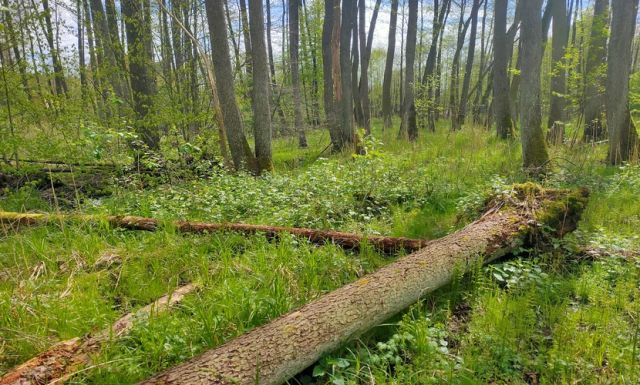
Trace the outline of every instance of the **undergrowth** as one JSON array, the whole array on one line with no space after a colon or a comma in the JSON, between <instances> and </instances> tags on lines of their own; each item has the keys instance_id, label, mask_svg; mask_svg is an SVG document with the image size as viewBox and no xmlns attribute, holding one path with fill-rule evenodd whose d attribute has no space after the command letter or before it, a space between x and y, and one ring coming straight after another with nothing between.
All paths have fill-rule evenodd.
<instances>
[{"instance_id":1,"label":"undergrowth","mask_svg":"<svg viewBox=\"0 0 640 385\"><path fill-rule=\"evenodd\" d=\"M635 384L640 372L640 263L623 252L640 248L637 230L640 225L640 166L605 167L603 147L578 146L552 150L553 170L542 183L554 187L589 186L592 195L577 231L545 250L519 250L514 259L475 269L416 304L402 314L329 355L290 383L353 384L440 384ZM72 377L70 384L122 384L135 382L226 341L392 261L367 248L359 253L346 252L333 245L315 246L291 236L276 241L230 233L194 236L177 234L169 228L155 233L125 231L96 225L59 223L35 228L3 229L0 245L0 374L59 341L103 329L123 314L141 307L186 282L195 282L202 287L173 310L136 323L129 336L109 343L93 361L93 367ZM491 133L475 128L452 134L444 127L412 144L395 140L395 133L375 130L365 156L321 153L326 145L326 132L309 133L310 149L300 150L288 139L275 142L276 173L257 178L230 174L213 167L199 179L185 180L165 176L157 186L140 190L134 175L111 186L112 196L78 201L77 211L213 221L300 226L434 239L456 230L475 218L487 196L521 180L518 143L498 141ZM55 201L44 200L31 185L7 193L0 199L1 210L56 210ZM612 256L594 260L581 258L583 247L605 248Z\"/></svg>"}]
</instances>

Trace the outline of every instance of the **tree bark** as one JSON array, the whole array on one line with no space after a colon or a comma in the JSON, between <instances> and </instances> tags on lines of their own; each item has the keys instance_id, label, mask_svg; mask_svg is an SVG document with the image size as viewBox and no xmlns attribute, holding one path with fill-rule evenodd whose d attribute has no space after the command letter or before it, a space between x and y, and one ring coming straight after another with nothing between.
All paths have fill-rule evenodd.
<instances>
[{"instance_id":1,"label":"tree bark","mask_svg":"<svg viewBox=\"0 0 640 385\"><path fill-rule=\"evenodd\" d=\"M607 40L609 33L609 0L596 0L594 6L593 20L589 40L588 52L586 58L584 98L584 134L583 139L587 142L600 140L604 137L605 131L603 125L603 115L605 103L605 93L607 50Z\"/></svg>"},{"instance_id":2,"label":"tree bark","mask_svg":"<svg viewBox=\"0 0 640 385\"><path fill-rule=\"evenodd\" d=\"M493 75L493 99L494 117L496 124L496 132L498 137L502 139L507 139L513 135L513 126L511 112L511 102L509 94L509 78L508 76L509 52L513 47L508 46L508 42L506 26L507 10L508 0L496 0L494 6L494 52Z\"/></svg>"},{"instance_id":3,"label":"tree bark","mask_svg":"<svg viewBox=\"0 0 640 385\"><path fill-rule=\"evenodd\" d=\"M415 61L417 34L417 24L418 0L408 0L408 23L406 43L406 65L404 89L404 101L402 105L402 119L400 128L399 137L408 137L409 140L414 141L417 139L418 135L416 120L414 90L415 68Z\"/></svg>"},{"instance_id":4,"label":"tree bark","mask_svg":"<svg viewBox=\"0 0 640 385\"><path fill-rule=\"evenodd\" d=\"M550 108L548 120L548 126L549 130L547 138L549 142L557 145L563 143L564 139L564 123L566 119L565 112L566 76L566 71L564 68L563 61L569 36L569 30L566 0L551 0L551 12L553 20L552 35L552 68L550 94Z\"/></svg>"},{"instance_id":5,"label":"tree bark","mask_svg":"<svg viewBox=\"0 0 640 385\"><path fill-rule=\"evenodd\" d=\"M46 29L44 31L49 48L53 65L54 73L55 90L57 95L66 95L68 92L68 88L57 46L54 41L54 34L51 19L51 11L48 0L42 0L44 20Z\"/></svg>"},{"instance_id":6,"label":"tree bark","mask_svg":"<svg viewBox=\"0 0 640 385\"><path fill-rule=\"evenodd\" d=\"M432 30L432 38L430 48L427 57L424 74L422 80L422 84L427 86L427 104L428 102L427 113L428 127L430 131L435 132L436 126L436 113L435 90L440 80L436 78L436 65L440 36L444 29L445 24L451 4L451 0L443 0L442 4L438 7L439 0L434 0L434 19Z\"/></svg>"},{"instance_id":7,"label":"tree bark","mask_svg":"<svg viewBox=\"0 0 640 385\"><path fill-rule=\"evenodd\" d=\"M337 112L336 97L334 91L334 84L337 80L334 76L334 72L339 72L334 66L333 54L334 50L333 44L334 40L334 24L339 21L335 20L334 15L338 13L339 3L333 0L325 0L324 5L325 17L323 22L322 39L323 73L323 98L326 122L327 127L330 135L331 145L334 150L338 150L340 133ZM337 66L340 63L336 62Z\"/></svg>"},{"instance_id":8,"label":"tree bark","mask_svg":"<svg viewBox=\"0 0 640 385\"><path fill-rule=\"evenodd\" d=\"M126 32L131 83L135 110L137 118L136 129L144 143L152 150L159 150L160 135L158 130L148 118L152 108L157 91L155 76L153 69L152 36L151 23L145 14L150 7L149 1L121 0L123 16L126 26Z\"/></svg>"},{"instance_id":9,"label":"tree bark","mask_svg":"<svg viewBox=\"0 0 640 385\"><path fill-rule=\"evenodd\" d=\"M221 111L233 163L236 170L248 170L256 172L256 161L245 135L240 111L236 100L233 76L228 45L227 32L223 3L224 0L206 0L205 3L212 47L212 59Z\"/></svg>"},{"instance_id":10,"label":"tree bark","mask_svg":"<svg viewBox=\"0 0 640 385\"><path fill-rule=\"evenodd\" d=\"M392 123L392 109L391 90L393 71L393 66L395 55L395 46L397 22L398 8L399 0L391 0L391 8L390 23L386 58L383 82L382 97L382 112L384 123L384 128L387 129L391 127Z\"/></svg>"},{"instance_id":11,"label":"tree bark","mask_svg":"<svg viewBox=\"0 0 640 385\"><path fill-rule=\"evenodd\" d=\"M459 231L431 243L424 248L354 282L327 294L312 302L184 363L148 379L140 384L244 384L280 384L356 336L405 309L425 295L446 284L459 272L469 270L482 263L488 263L516 249L532 238L538 226L550 226L560 235L573 229L586 202L586 192L545 191L532 184L519 186L507 199L514 203L490 209L482 218ZM526 208L535 206L538 216ZM506 202L499 199L496 204Z\"/></svg>"},{"instance_id":12,"label":"tree bark","mask_svg":"<svg viewBox=\"0 0 640 385\"><path fill-rule=\"evenodd\" d=\"M609 134L609 154L608 159L610 164L615 165L628 161L637 155L638 149L638 134L630 114L629 99L629 79L631 68L632 50L632 43L635 32L636 20L638 9L638 0L613 0L612 5L611 33L607 64L607 96L606 100L607 106L607 123Z\"/></svg>"},{"instance_id":13,"label":"tree bark","mask_svg":"<svg viewBox=\"0 0 640 385\"><path fill-rule=\"evenodd\" d=\"M340 35L340 46L339 50L340 56L341 99L339 99L339 103L341 134L339 141L339 150L346 149L355 143L355 134L353 118L353 93L351 71L352 67L350 42L354 28L357 5L356 0L342 0Z\"/></svg>"},{"instance_id":14,"label":"tree bark","mask_svg":"<svg viewBox=\"0 0 640 385\"><path fill-rule=\"evenodd\" d=\"M244 43L246 63L246 71L249 76L252 72L253 62L252 56L253 46L249 29L249 23L247 15L247 11L246 0L239 0L240 8L240 13L242 24L242 30L244 39Z\"/></svg>"},{"instance_id":15,"label":"tree bark","mask_svg":"<svg viewBox=\"0 0 640 385\"><path fill-rule=\"evenodd\" d=\"M359 86L360 99L362 107L363 119L363 125L365 129L365 134L370 136L371 130L371 110L369 92L369 79L368 74L373 42L374 33L381 2L381 0L376 0L366 39L366 44L361 42L362 52L361 57L361 70ZM359 11L361 20L360 35L361 40L364 39L365 33L364 19L365 9L365 0L360 0L362 4Z\"/></svg>"},{"instance_id":16,"label":"tree bark","mask_svg":"<svg viewBox=\"0 0 640 385\"><path fill-rule=\"evenodd\" d=\"M522 58L521 85L519 100L521 108L520 117L523 166L526 171L533 174L538 174L544 171L548 162L548 156L541 124L541 89L540 76L542 57L542 25L541 14L542 0L528 0L522 2L521 43L521 51L519 56Z\"/></svg>"},{"instance_id":17,"label":"tree bark","mask_svg":"<svg viewBox=\"0 0 640 385\"><path fill-rule=\"evenodd\" d=\"M346 249L359 249L362 244L366 243L383 252L390 253L403 249L410 252L417 250L427 245L430 241L419 239L412 239L401 237L368 236L328 230L322 230L236 223L209 223L185 221L176 221L171 224L178 232L187 233L207 233L219 231L234 231L246 234L262 233L269 238L276 238L281 233L287 233L306 239L315 244L333 243ZM107 222L114 227L132 230L153 231L160 229L163 223L157 219L133 216L108 216L104 217L91 215L37 214L4 212L0 211L0 222L5 230L18 228L24 226L51 223L56 223L62 221L75 221L93 223Z\"/></svg>"},{"instance_id":18,"label":"tree bark","mask_svg":"<svg viewBox=\"0 0 640 385\"><path fill-rule=\"evenodd\" d=\"M156 314L166 311L178 304L184 299L186 295L196 290L198 286L191 284L187 284L177 288L172 292L160 298L152 303L132 313L128 313L120 318L108 328L96 333L59 342L48 349L22 364L14 368L0 378L0 385L49 384L66 381L76 373L78 369L91 363L91 356L99 353L104 344L115 338L120 338L126 335L134 325L134 321L147 318L151 313Z\"/></svg>"},{"instance_id":19,"label":"tree bark","mask_svg":"<svg viewBox=\"0 0 640 385\"><path fill-rule=\"evenodd\" d=\"M295 128L298 134L298 144L300 148L304 148L308 147L305 133L304 122L302 110L302 101L300 87L299 58L299 40L300 36L299 29L300 24L299 19L300 0L289 0L289 53L293 96L294 108L294 120Z\"/></svg>"},{"instance_id":20,"label":"tree bark","mask_svg":"<svg viewBox=\"0 0 640 385\"><path fill-rule=\"evenodd\" d=\"M250 26L250 31L252 43L253 75L252 97L254 117L253 121L254 127L255 149L257 168L257 172L268 171L273 170L271 141L272 141L271 115L270 102L270 87L268 61L267 54L264 31L264 23L263 4L262 0L249 0Z\"/></svg>"},{"instance_id":21,"label":"tree bark","mask_svg":"<svg viewBox=\"0 0 640 385\"><path fill-rule=\"evenodd\" d=\"M456 123L455 122L456 129L460 129L464 123L466 116L470 85L472 74L475 52L478 18L479 10L483 0L474 0L470 16L471 20L471 26L467 58L465 66L465 72L460 99L460 104L457 116L452 117Z\"/></svg>"}]
</instances>

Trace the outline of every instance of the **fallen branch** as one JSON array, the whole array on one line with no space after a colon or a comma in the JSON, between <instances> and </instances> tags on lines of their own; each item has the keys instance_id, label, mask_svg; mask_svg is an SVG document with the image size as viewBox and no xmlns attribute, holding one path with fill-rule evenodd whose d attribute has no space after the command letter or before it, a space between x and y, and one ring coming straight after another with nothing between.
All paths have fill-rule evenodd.
<instances>
[{"instance_id":1,"label":"fallen branch","mask_svg":"<svg viewBox=\"0 0 640 385\"><path fill-rule=\"evenodd\" d=\"M427 244L424 248L354 282L327 294L312 302L273 321L147 380L140 384L185 384L280 384L312 364L324 354L332 351L359 334L382 322L451 280L456 271L464 271L481 262L487 263L508 253L540 233L538 229L553 228L557 235L573 230L586 203L587 190L575 192L543 189L533 184L515 186L511 194L495 199L491 208L480 219L457 232Z\"/></svg>"},{"instance_id":2,"label":"fallen branch","mask_svg":"<svg viewBox=\"0 0 640 385\"><path fill-rule=\"evenodd\" d=\"M246 234L263 233L270 238L276 237L281 233L289 233L296 236L307 239L311 242L318 244L333 243L347 249L359 249L362 243L364 242L386 253L390 253L403 249L409 252L417 250L427 245L429 241L399 237L371 236L362 236L357 234L327 230L318 230L306 228L297 228L236 223L210 223L183 221L178 221L171 224L181 233L206 233L218 231L234 231ZM18 213L10 212L0 212L0 224L11 227L22 225L33 225L54 222L75 221L99 223L104 220L114 227L136 230L154 231L164 224L157 219L133 216L107 216L52 214Z\"/></svg>"},{"instance_id":3,"label":"fallen branch","mask_svg":"<svg viewBox=\"0 0 640 385\"><path fill-rule=\"evenodd\" d=\"M171 293L160 298L154 302L132 313L127 314L119 319L108 328L97 333L60 342L26 362L12 369L0 379L0 385L49 384L63 382L74 374L77 369L90 364L92 355L99 353L103 344L114 338L120 338L129 332L133 326L135 320L145 319L152 313L164 312L181 302L186 295L194 291L198 286L191 284L180 286Z\"/></svg>"}]
</instances>

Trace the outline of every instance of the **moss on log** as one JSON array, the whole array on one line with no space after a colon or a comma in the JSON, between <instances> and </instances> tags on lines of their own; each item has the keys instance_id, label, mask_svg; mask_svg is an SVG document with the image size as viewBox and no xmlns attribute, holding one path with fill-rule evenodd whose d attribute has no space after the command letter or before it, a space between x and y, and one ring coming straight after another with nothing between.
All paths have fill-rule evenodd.
<instances>
[{"instance_id":1,"label":"moss on log","mask_svg":"<svg viewBox=\"0 0 640 385\"><path fill-rule=\"evenodd\" d=\"M401 249L411 252L423 247L430 241L400 237L372 236L366 236L350 233L327 230L260 225L237 223L211 223L184 221L178 221L170 224L178 231L184 233L207 233L221 231L234 231L246 234L262 233L269 238L275 238L282 233L289 233L296 236L307 239L311 242L317 244L333 243L346 249L359 249L362 244L366 243L381 251L388 253L396 252ZM19 226L72 221L95 223L105 222L114 227L135 230L154 231L163 226L162 222L156 219L134 216L106 216L58 214L0 212L0 223L6 227L13 228Z\"/></svg>"},{"instance_id":2,"label":"moss on log","mask_svg":"<svg viewBox=\"0 0 640 385\"><path fill-rule=\"evenodd\" d=\"M511 192L492 199L490 206L482 217L459 231L429 243L423 248L381 269L274 320L220 346L142 382L143 385L160 384L245 384L280 384L312 364L323 355L337 348L354 337L401 311L427 294L449 282L456 271L465 270L478 263L495 260L531 239L543 229L552 229L558 236L574 229L587 200L588 191L545 190L533 184L516 185Z\"/></svg>"}]
</instances>

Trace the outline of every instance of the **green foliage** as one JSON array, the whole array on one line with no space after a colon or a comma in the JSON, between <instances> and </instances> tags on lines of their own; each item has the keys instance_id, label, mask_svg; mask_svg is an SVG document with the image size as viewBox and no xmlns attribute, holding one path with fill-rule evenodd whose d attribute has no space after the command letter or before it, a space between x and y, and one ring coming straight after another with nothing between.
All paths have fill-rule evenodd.
<instances>
[{"instance_id":1,"label":"green foliage","mask_svg":"<svg viewBox=\"0 0 640 385\"><path fill-rule=\"evenodd\" d=\"M630 165L612 169L601 163L603 148L552 149L553 170L544 181L545 187L589 186L592 194L578 231L562 241L552 241L550 250L519 249L518 258L478 268L409 308L403 314L326 357L295 380L301 383L352 384L377 383L401 384L572 383L637 383L640 263L621 256L622 250L638 250L640 168ZM284 235L278 241L232 233L181 235L169 229L154 233L110 229L102 225L54 224L2 233L0 257L0 373L58 341L102 329L124 313L138 309L187 281L201 286L173 311L138 320L129 336L112 342L93 359L94 367L73 377L74 384L130 384L222 343L390 262L367 248L355 255L332 245L318 246ZM275 142L277 172L257 178L206 165L207 142L196 137L186 142L177 129L165 139L162 159L148 158L149 163L162 163L152 187L140 190L134 176L118 184L112 197L90 200L77 207L79 211L156 216L162 219L185 219L307 226L416 237L440 237L477 218L489 194L499 193L515 182L523 182L517 144L501 141L480 128L450 134L446 126L412 144L396 140L394 131L382 133L376 121L367 156L343 154L317 159L327 140L326 133L310 132L311 149L297 150L295 141L282 139ZM36 186L28 185L17 191L7 191L0 201L1 210L51 210ZM604 248L615 256L592 261L580 259L578 249L586 246ZM196 180L184 173L188 156L207 171ZM104 255L117 255L120 262L104 268L95 263ZM119 130L103 146L112 146Z\"/></svg>"}]
</instances>

